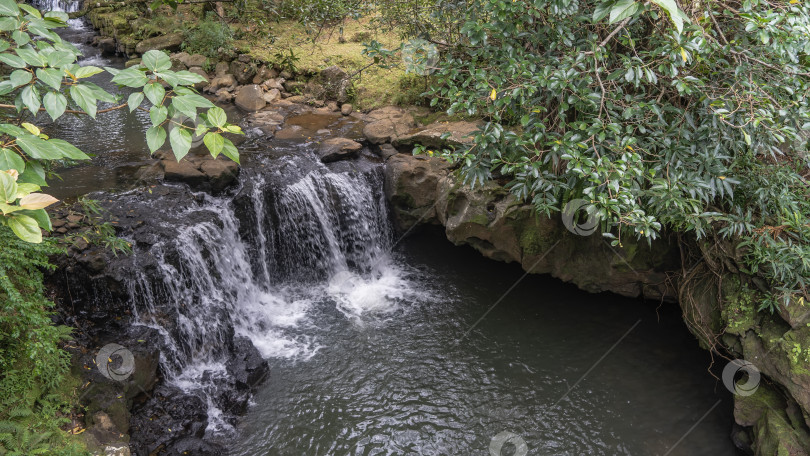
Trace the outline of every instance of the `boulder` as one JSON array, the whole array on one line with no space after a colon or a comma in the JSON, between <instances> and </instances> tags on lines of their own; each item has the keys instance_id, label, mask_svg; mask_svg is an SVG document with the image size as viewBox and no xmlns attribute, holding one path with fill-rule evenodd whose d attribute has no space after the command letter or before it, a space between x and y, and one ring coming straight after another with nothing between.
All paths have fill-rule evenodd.
<instances>
[{"instance_id":1,"label":"boulder","mask_svg":"<svg viewBox=\"0 0 810 456\"><path fill-rule=\"evenodd\" d=\"M114 55L116 52L116 43L114 38L110 37L106 37L98 40L98 46L103 56Z\"/></svg>"},{"instance_id":2,"label":"boulder","mask_svg":"<svg viewBox=\"0 0 810 456\"><path fill-rule=\"evenodd\" d=\"M331 138L322 142L318 150L318 155L323 163L327 163L349 158L356 156L357 154L362 148L361 144L346 138Z\"/></svg>"},{"instance_id":3,"label":"boulder","mask_svg":"<svg viewBox=\"0 0 810 456\"><path fill-rule=\"evenodd\" d=\"M349 116L353 111L353 105L351 104L346 103L341 106L340 110L342 115L347 116Z\"/></svg>"},{"instance_id":4,"label":"boulder","mask_svg":"<svg viewBox=\"0 0 810 456\"><path fill-rule=\"evenodd\" d=\"M318 84L323 87L325 98L336 101L339 103L345 103L348 99L348 90L351 85L351 80L348 74L343 70L337 66L331 66L321 71L318 77Z\"/></svg>"},{"instance_id":5,"label":"boulder","mask_svg":"<svg viewBox=\"0 0 810 456\"><path fill-rule=\"evenodd\" d=\"M218 193L222 191L231 184L235 182L237 178L239 168L236 162L219 157L216 159L207 159L202 161L200 165L200 170L208 179L212 192Z\"/></svg>"},{"instance_id":6,"label":"boulder","mask_svg":"<svg viewBox=\"0 0 810 456\"><path fill-rule=\"evenodd\" d=\"M263 95L264 100L268 103L272 103L280 99L281 98L281 94L279 90L277 89L271 89Z\"/></svg>"},{"instance_id":7,"label":"boulder","mask_svg":"<svg viewBox=\"0 0 810 456\"><path fill-rule=\"evenodd\" d=\"M221 104L224 103L229 103L234 100L232 99L234 98L233 94L226 89L221 89L216 92L216 102Z\"/></svg>"},{"instance_id":8,"label":"boulder","mask_svg":"<svg viewBox=\"0 0 810 456\"><path fill-rule=\"evenodd\" d=\"M181 56L180 61L184 63L188 68L195 67L201 67L207 62L207 57L203 55L199 54L194 54L190 55L186 53L181 53L185 56Z\"/></svg>"},{"instance_id":9,"label":"boulder","mask_svg":"<svg viewBox=\"0 0 810 456\"><path fill-rule=\"evenodd\" d=\"M241 87L237 93L234 102L238 107L247 111L257 111L264 108L267 103L264 98L264 93L260 86L254 84Z\"/></svg>"},{"instance_id":10,"label":"boulder","mask_svg":"<svg viewBox=\"0 0 810 456\"><path fill-rule=\"evenodd\" d=\"M216 63L215 72L215 77L219 77L223 76L229 72L230 68L229 64L226 62L221 62L223 61Z\"/></svg>"},{"instance_id":11,"label":"boulder","mask_svg":"<svg viewBox=\"0 0 810 456\"><path fill-rule=\"evenodd\" d=\"M388 106L370 112L365 118L371 123L366 125L363 131L364 136L373 144L382 144L398 138L412 132L417 125L412 116L400 107Z\"/></svg>"},{"instance_id":12,"label":"boulder","mask_svg":"<svg viewBox=\"0 0 810 456\"><path fill-rule=\"evenodd\" d=\"M129 68L136 65L140 64L142 60L141 58L134 58L136 59L131 59L125 62L125 68Z\"/></svg>"},{"instance_id":13,"label":"boulder","mask_svg":"<svg viewBox=\"0 0 810 456\"><path fill-rule=\"evenodd\" d=\"M392 140L392 144L396 147L411 147L418 144L431 148L440 149L446 147L457 147L470 145L481 124L480 122L472 122L460 121L458 122L438 122L430 125L423 130L410 134L400 136ZM449 133L448 137L443 140L442 137Z\"/></svg>"},{"instance_id":14,"label":"boulder","mask_svg":"<svg viewBox=\"0 0 810 456\"><path fill-rule=\"evenodd\" d=\"M136 45L136 52L139 54L143 54L151 50L158 50L175 51L179 50L183 40L183 35L179 33L172 33L170 34L164 35L147 39L142 41Z\"/></svg>"},{"instance_id":15,"label":"boulder","mask_svg":"<svg viewBox=\"0 0 810 456\"><path fill-rule=\"evenodd\" d=\"M256 74L256 68L253 64L239 60L234 60L230 65L230 73L233 74L239 84L247 84L251 83L253 78Z\"/></svg>"},{"instance_id":16,"label":"boulder","mask_svg":"<svg viewBox=\"0 0 810 456\"><path fill-rule=\"evenodd\" d=\"M231 91L235 89L237 84L236 80L234 76L230 74L224 74L224 75L215 77L211 82L207 90L212 93L217 93L220 89L224 89L228 91Z\"/></svg>"},{"instance_id":17,"label":"boulder","mask_svg":"<svg viewBox=\"0 0 810 456\"><path fill-rule=\"evenodd\" d=\"M201 82L196 83L194 86L195 89L200 90L209 85L209 81L207 72L205 72L199 65L194 67L190 67L188 71L202 76L205 80Z\"/></svg>"},{"instance_id":18,"label":"boulder","mask_svg":"<svg viewBox=\"0 0 810 456\"><path fill-rule=\"evenodd\" d=\"M272 78L266 80L262 85L267 89L276 89L280 91L285 90L284 84L284 80L280 78Z\"/></svg>"},{"instance_id":19,"label":"boulder","mask_svg":"<svg viewBox=\"0 0 810 456\"><path fill-rule=\"evenodd\" d=\"M163 160L164 172L165 180L179 182L183 182L193 187L198 187L206 182L206 176L193 164L186 158L179 161L171 159Z\"/></svg>"}]
</instances>

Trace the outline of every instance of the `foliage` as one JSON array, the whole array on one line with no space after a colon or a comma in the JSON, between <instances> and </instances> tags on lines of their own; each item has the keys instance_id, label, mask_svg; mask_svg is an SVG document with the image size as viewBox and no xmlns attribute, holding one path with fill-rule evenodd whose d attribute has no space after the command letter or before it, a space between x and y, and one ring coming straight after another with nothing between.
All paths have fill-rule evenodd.
<instances>
[{"instance_id":1,"label":"foliage","mask_svg":"<svg viewBox=\"0 0 810 456\"><path fill-rule=\"evenodd\" d=\"M226 53L233 49L234 34L230 27L224 22L218 19L213 12L209 12L205 18L192 27L185 30L184 35L183 49L187 52L205 55L207 57L214 60L218 59L222 49Z\"/></svg>"},{"instance_id":2,"label":"foliage","mask_svg":"<svg viewBox=\"0 0 810 456\"><path fill-rule=\"evenodd\" d=\"M20 240L8 227L0 226L0 298L0 400L0 453L37 454L81 454L81 449L72 444L60 429L68 420L62 417L70 408L69 394L65 387L70 383L68 354L59 348L60 341L69 335L69 328L53 326L50 318L52 303L45 298L42 282L42 268L50 268L48 256L62 251L51 241L35 244Z\"/></svg>"},{"instance_id":3,"label":"foliage","mask_svg":"<svg viewBox=\"0 0 810 456\"><path fill-rule=\"evenodd\" d=\"M190 86L204 79L189 71L172 71L169 56L162 51L149 51L144 54L141 63L125 70L105 69L113 75L112 81L120 85L136 89L125 103L98 111L98 102L117 103L118 99L86 79L106 70L93 66L80 66L75 63L80 53L76 47L64 41L52 30L66 25L67 14L59 12L41 13L29 5L16 3L12 0L0 0L0 61L12 69L0 79L0 94L14 98L14 105L0 105L16 112L16 116L5 118L0 125L0 213L0 224L8 226L17 236L30 242L42 242L41 230L51 230L50 220L44 208L55 202L55 198L38 192L45 185L46 169L58 162L89 159L87 155L65 141L47 137L28 118L35 122L37 113L44 111L53 121L68 112L95 117L100 113L128 107L131 112L138 108L148 112L153 126L146 131L147 144L153 153L168 141L177 159L182 159L191 148L192 134L204 137L204 143L214 157L221 153L238 162L238 153L234 144L221 133L241 133L239 127L229 124L223 110L195 92ZM194 126L183 125L182 116L197 122ZM167 134L165 127L170 124L176 126ZM151 107L141 107L145 97ZM197 108L206 110L198 119Z\"/></svg>"},{"instance_id":4,"label":"foliage","mask_svg":"<svg viewBox=\"0 0 810 456\"><path fill-rule=\"evenodd\" d=\"M287 71L291 74L295 74L297 69L296 64L300 59L299 57L295 56L293 49L288 49L289 54L279 51L274 55L275 59L275 66L282 69Z\"/></svg>"},{"instance_id":5,"label":"foliage","mask_svg":"<svg viewBox=\"0 0 810 456\"><path fill-rule=\"evenodd\" d=\"M653 240L664 230L694 233L697 237L716 236L739 238L746 249L749 268L769 280L774 290L766 308L808 296L810 272L810 188L807 184L808 162L805 143L810 123L808 56L810 52L810 11L804 2L747 0L691 4L687 15L670 2L537 0L526 2L479 0L471 2L447 28L461 20L461 38L446 44L429 94L434 104L454 113L483 116L489 121L476 136L472 148L445 152L445 157L459 164L467 182L476 186L493 177L510 177L509 189L520 198L531 202L539 213L551 214L576 197L591 201L585 210L600 217L604 234L616 244L627 234Z\"/></svg>"},{"instance_id":6,"label":"foliage","mask_svg":"<svg viewBox=\"0 0 810 456\"><path fill-rule=\"evenodd\" d=\"M282 0L278 8L278 13L281 17L297 19L307 24L324 24L341 20L348 17L356 19L363 15L367 2L359 0Z\"/></svg>"}]
</instances>

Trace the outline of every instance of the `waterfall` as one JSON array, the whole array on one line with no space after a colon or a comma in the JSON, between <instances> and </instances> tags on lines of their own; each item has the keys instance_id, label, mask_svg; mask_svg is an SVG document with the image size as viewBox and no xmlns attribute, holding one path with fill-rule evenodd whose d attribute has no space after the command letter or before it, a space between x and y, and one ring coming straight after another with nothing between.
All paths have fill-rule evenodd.
<instances>
[{"instance_id":1,"label":"waterfall","mask_svg":"<svg viewBox=\"0 0 810 456\"><path fill-rule=\"evenodd\" d=\"M227 376L228 348L236 335L249 338L264 357L307 359L317 352L319 344L304 331L309 310L325 296L331 298L336 308L352 319L366 313L384 311L403 296L399 271L389 259L393 236L383 195L381 169L377 167L365 172L330 172L322 167L310 172L292 184L275 188L258 177L252 179L242 193L244 200L238 208L232 199L201 194L202 203L186 209L180 218L188 223L178 227L174 238L160 240L148 248L134 250L135 260L149 258L156 267L134 269L126 284L135 318L141 324L156 328L164 337L161 364L168 381L188 391L195 391L208 397L210 416L219 416L215 398L218 386ZM225 427L223 422L209 424L209 429Z\"/></svg>"}]
</instances>

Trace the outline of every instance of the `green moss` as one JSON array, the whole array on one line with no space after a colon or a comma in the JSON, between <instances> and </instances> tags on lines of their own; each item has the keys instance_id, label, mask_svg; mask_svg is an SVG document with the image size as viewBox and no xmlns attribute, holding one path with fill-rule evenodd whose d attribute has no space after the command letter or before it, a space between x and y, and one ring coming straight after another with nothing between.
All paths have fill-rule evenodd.
<instances>
[{"instance_id":1,"label":"green moss","mask_svg":"<svg viewBox=\"0 0 810 456\"><path fill-rule=\"evenodd\" d=\"M758 320L757 309L757 303L756 293L748 288L746 285L741 285L739 279L734 277L726 280L724 298L721 314L726 326L726 332L737 335L742 335L747 331L755 326Z\"/></svg>"}]
</instances>

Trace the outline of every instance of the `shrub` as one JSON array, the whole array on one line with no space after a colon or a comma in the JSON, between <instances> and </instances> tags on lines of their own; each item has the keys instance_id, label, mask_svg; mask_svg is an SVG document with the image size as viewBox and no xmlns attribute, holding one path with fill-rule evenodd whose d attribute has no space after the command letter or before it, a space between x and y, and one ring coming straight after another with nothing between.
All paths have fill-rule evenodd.
<instances>
[{"instance_id":1,"label":"shrub","mask_svg":"<svg viewBox=\"0 0 810 456\"><path fill-rule=\"evenodd\" d=\"M222 48L226 54L233 49L234 34L230 27L225 23L219 20L213 12L209 12L206 17L194 26L184 31L184 37L183 50L190 53L202 54L211 59L218 60Z\"/></svg>"},{"instance_id":2,"label":"shrub","mask_svg":"<svg viewBox=\"0 0 810 456\"><path fill-rule=\"evenodd\" d=\"M764 306L769 307L807 298L810 272L810 191L803 176L809 175L804 131L810 129L810 72L807 65L810 48L810 10L805 2L749 0L692 4L687 15L670 2L536 0L528 3L478 0L464 10L460 39L446 44L431 91L432 103L455 113L482 116L489 120L470 149L446 152L445 157L459 164L467 182L475 186L497 175L510 177L509 189L522 200L530 201L539 213L558 211L571 199L583 198L589 202L586 210L600 218L605 235L618 245L625 234L653 240L664 230L692 233L698 237L717 236L739 238L746 249L749 268L769 280L774 293Z\"/></svg>"}]
</instances>

